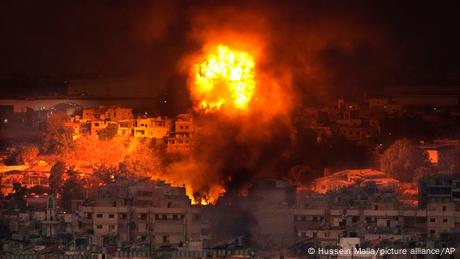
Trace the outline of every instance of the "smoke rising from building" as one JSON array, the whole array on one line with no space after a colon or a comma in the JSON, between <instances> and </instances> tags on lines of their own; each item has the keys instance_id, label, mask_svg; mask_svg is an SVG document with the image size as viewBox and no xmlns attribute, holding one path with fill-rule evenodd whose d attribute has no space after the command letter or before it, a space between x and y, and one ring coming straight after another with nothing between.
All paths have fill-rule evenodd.
<instances>
[{"instance_id":1,"label":"smoke rising from building","mask_svg":"<svg viewBox=\"0 0 460 259\"><path fill-rule=\"evenodd\" d=\"M345 64L328 64L328 59L331 55L338 56L353 56L356 49L371 46L375 48L387 42L379 32L372 31L367 27L353 20L345 22L339 19L320 21L313 19L303 19L297 22L288 22L291 8L281 9L268 5L255 11L250 4L238 6L220 6L190 9L190 25L189 38L199 46L198 50L186 54L179 64L179 71L189 75L188 86L193 96L197 80L195 67L206 59L206 55L222 44L236 50L246 52L255 58L255 94L244 111L231 109L227 103L223 103L223 108L208 112L198 107L196 114L196 121L199 132L196 137L197 147L191 158L174 163L170 168L171 173L182 171L186 175L193 176L189 184L198 196L211 195L211 200L215 200L215 194L226 189L246 189L255 178L272 177L284 177L293 165L293 154L299 150L294 147L304 133L293 126L293 118L299 108L310 105L312 100L325 100L332 95L330 90L334 87L335 69L332 65L347 65ZM344 92L354 91L349 85L342 85ZM364 73L355 76L365 77Z\"/></svg>"}]
</instances>

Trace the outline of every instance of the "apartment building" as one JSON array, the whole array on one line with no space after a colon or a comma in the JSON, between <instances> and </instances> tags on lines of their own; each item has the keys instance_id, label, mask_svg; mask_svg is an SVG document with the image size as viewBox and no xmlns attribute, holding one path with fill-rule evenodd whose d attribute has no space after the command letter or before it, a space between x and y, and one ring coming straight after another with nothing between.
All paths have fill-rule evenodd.
<instances>
[{"instance_id":1,"label":"apartment building","mask_svg":"<svg viewBox=\"0 0 460 259\"><path fill-rule=\"evenodd\" d=\"M174 153L186 153L190 152L193 146L193 141L195 128L191 114L179 114L176 118L156 117L140 117L135 119L131 109L119 107L101 107L95 108L87 108L83 110L83 115L74 117L64 125L72 131L74 140L80 136L84 127L89 127L88 131L90 135L99 135L104 129L113 128L117 135L122 136L141 138L159 139L164 140L167 147L167 152Z\"/></svg>"},{"instance_id":2,"label":"apartment building","mask_svg":"<svg viewBox=\"0 0 460 259\"><path fill-rule=\"evenodd\" d=\"M80 233L89 233L93 245L101 246L127 244L144 244L156 247L186 247L192 243L204 243L208 237L203 234L206 227L201 218L201 210L199 206L192 206L183 188L173 187L161 182L153 184L149 183L126 186L116 184L102 188L97 200L91 204L85 204L78 209Z\"/></svg>"},{"instance_id":3,"label":"apartment building","mask_svg":"<svg viewBox=\"0 0 460 259\"><path fill-rule=\"evenodd\" d=\"M174 153L174 152L181 153L188 152L192 149L193 145L193 137L195 131L192 116L189 114L179 114L174 121L173 126L170 133L167 138L167 151Z\"/></svg>"},{"instance_id":4,"label":"apartment building","mask_svg":"<svg viewBox=\"0 0 460 259\"><path fill-rule=\"evenodd\" d=\"M326 207L299 209L293 210L294 226L297 241L315 238L324 246L337 244L338 240L343 237L358 237L365 241L373 242L382 240L407 242L418 239L423 240L427 238L433 240L438 239L444 234L455 233L459 230L460 212L453 202L439 203L430 203L426 209L414 207L400 207L397 201L379 201L377 202L369 202L368 206L364 207L346 208L340 208L336 205L330 204Z\"/></svg>"},{"instance_id":5,"label":"apartment building","mask_svg":"<svg viewBox=\"0 0 460 259\"><path fill-rule=\"evenodd\" d=\"M173 121L164 117L158 117L154 118L140 118L136 119L134 131L134 137L141 137L161 139L166 137L171 130L172 125Z\"/></svg>"},{"instance_id":6,"label":"apartment building","mask_svg":"<svg viewBox=\"0 0 460 259\"><path fill-rule=\"evenodd\" d=\"M83 111L81 120L82 122L93 121L101 121L99 120L106 121L104 120L111 121L118 121L122 120L133 119L134 117L133 113L131 108L117 107L107 107L101 106L96 108L85 108Z\"/></svg>"}]
</instances>

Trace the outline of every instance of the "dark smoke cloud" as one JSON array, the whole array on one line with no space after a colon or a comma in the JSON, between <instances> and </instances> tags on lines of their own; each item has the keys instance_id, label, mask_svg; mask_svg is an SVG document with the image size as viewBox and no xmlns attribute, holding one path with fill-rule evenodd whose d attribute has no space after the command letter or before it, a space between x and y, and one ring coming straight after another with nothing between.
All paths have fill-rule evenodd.
<instances>
[{"instance_id":1,"label":"dark smoke cloud","mask_svg":"<svg viewBox=\"0 0 460 259\"><path fill-rule=\"evenodd\" d=\"M148 89L151 95L162 94L170 78L175 76L176 60L191 50L200 47L197 41L190 38L191 32L205 30L208 22L215 25L233 23L238 30L256 34L260 32L259 27L265 27L264 33L271 39L268 46L275 62L285 62L299 68L293 79L296 87L312 89L306 101L317 99L316 93L323 96L347 94L349 88L354 92L378 90L383 85L398 83L431 83L444 84L460 82L459 50L460 37L451 30L457 22L458 1L444 1L440 3L422 3L415 1L287 1L123 1L115 0L93 1L57 1L53 0L35 1L7 0L0 3L0 54L0 75L22 72L30 75L61 74L68 78L83 73L103 74L110 77L118 74L142 76L148 80L138 87ZM198 17L207 17L206 23L197 23ZM231 15L219 17L226 8ZM185 90L184 86L177 86L178 91ZM298 52L295 56L288 54Z\"/></svg>"},{"instance_id":2,"label":"dark smoke cloud","mask_svg":"<svg viewBox=\"0 0 460 259\"><path fill-rule=\"evenodd\" d=\"M187 11L190 21L189 40L196 43L197 49L184 57L179 67L185 75L191 68L210 49L218 44L226 44L233 48L247 51L255 57L258 101L250 107L248 112L230 116L225 110L210 114L196 114L198 129L196 137L197 149L190 159L181 161L172 165L170 172L183 172L181 175L198 194L212 193L212 188L218 185L223 186L230 192L247 188L255 179L268 177L283 178L287 177L291 167L311 163L310 167L316 169L325 163L312 161L309 157L318 157L313 154L318 147L310 133L294 122L295 114L306 105L311 105L313 101L327 102L331 97L343 94L355 95L370 83L375 83L386 73L386 66L396 58L385 50L391 43L383 29L377 30L366 24L366 17L351 17L346 13L341 15L327 14L321 5L312 10L296 10L297 6L293 5L282 6L275 4L266 4L261 6L255 2L245 2L235 5L220 4L195 6ZM193 89L194 76L192 72L188 82ZM377 62L385 57L388 62Z\"/></svg>"},{"instance_id":3,"label":"dark smoke cloud","mask_svg":"<svg viewBox=\"0 0 460 259\"><path fill-rule=\"evenodd\" d=\"M230 43L237 47L242 46L243 49L253 42L262 49L255 50L261 52L258 58L258 64L261 69L277 77L286 77L291 80L290 84L303 102L321 100L340 95L346 95L353 96L365 89L368 93L382 87L387 81L393 64L397 63L399 54L387 31L380 26L370 24L370 18L354 10L336 8L319 4L300 6L293 4L266 4L262 6L255 2L251 2L238 5L219 5L209 6L192 9L190 38L203 44L218 40Z\"/></svg>"},{"instance_id":4,"label":"dark smoke cloud","mask_svg":"<svg viewBox=\"0 0 460 259\"><path fill-rule=\"evenodd\" d=\"M183 36L185 30L184 23L183 6L177 1L76 1L68 2L48 0L42 1L18 1L1 1L0 6L0 33L2 37L0 48L2 59L0 63L0 76L19 72L33 77L47 75L61 76L67 80L77 79L82 77L96 78L100 76L116 80L132 79L131 96L155 96L163 94L170 78L174 78L176 60L188 49ZM118 84L113 84L111 92L120 95L124 94L123 89L118 89ZM100 86L96 83L90 88Z\"/></svg>"}]
</instances>

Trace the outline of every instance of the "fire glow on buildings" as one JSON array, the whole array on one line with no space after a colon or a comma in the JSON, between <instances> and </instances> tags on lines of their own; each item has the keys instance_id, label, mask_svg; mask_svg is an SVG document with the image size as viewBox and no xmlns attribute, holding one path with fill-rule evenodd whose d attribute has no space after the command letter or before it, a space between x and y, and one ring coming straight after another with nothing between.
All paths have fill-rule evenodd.
<instances>
[{"instance_id":1,"label":"fire glow on buildings","mask_svg":"<svg viewBox=\"0 0 460 259\"><path fill-rule=\"evenodd\" d=\"M319 248L358 248L368 251L394 247L405 249L449 248L448 255L460 247L460 72L458 64L460 39L450 28L458 19L458 5L391 2L341 3L318 1L86 1L72 4L41 1L26 3L0 3L1 27L0 52L5 50L0 61L0 257L10 259L83 257L103 259L156 258L326 258L343 256L318 254ZM359 255L363 258L381 259L386 256Z\"/></svg>"}]
</instances>

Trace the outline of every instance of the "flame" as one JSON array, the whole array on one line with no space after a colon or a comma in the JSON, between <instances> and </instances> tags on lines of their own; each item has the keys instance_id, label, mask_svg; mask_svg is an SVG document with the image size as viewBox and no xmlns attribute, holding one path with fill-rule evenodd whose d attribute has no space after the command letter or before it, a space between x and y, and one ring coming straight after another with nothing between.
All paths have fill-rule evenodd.
<instances>
[{"instance_id":1,"label":"flame","mask_svg":"<svg viewBox=\"0 0 460 259\"><path fill-rule=\"evenodd\" d=\"M193 188L190 188L192 187L186 185L186 194L190 199L192 204L197 205L207 205L216 204L217 201L223 194L226 191L224 187L220 185L213 185L207 193L202 193L198 194L193 192Z\"/></svg>"},{"instance_id":2,"label":"flame","mask_svg":"<svg viewBox=\"0 0 460 259\"><path fill-rule=\"evenodd\" d=\"M255 91L256 83L254 70L255 62L253 57L248 52L233 50L227 46L221 44L216 47L214 51L208 53L202 62L194 66L194 71L195 79L192 88L192 93L198 104L197 108L206 112L216 110L221 110L223 106L230 105L239 110L246 111Z\"/></svg>"}]
</instances>

